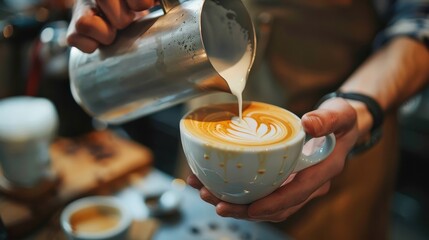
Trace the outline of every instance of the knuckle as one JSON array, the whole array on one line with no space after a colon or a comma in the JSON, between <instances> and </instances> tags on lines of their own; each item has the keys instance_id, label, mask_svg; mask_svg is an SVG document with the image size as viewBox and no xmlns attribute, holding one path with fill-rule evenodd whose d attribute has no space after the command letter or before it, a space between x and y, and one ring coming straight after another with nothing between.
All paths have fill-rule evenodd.
<instances>
[{"instance_id":1,"label":"knuckle","mask_svg":"<svg viewBox=\"0 0 429 240\"><path fill-rule=\"evenodd\" d=\"M210 193L207 189L203 188L200 191L200 198L206 202L212 204L212 205L216 205L218 202L217 198Z\"/></svg>"},{"instance_id":2,"label":"knuckle","mask_svg":"<svg viewBox=\"0 0 429 240\"><path fill-rule=\"evenodd\" d=\"M76 34L71 34L73 35L69 35L66 39L68 45L71 46L78 48L80 50L85 53L92 53L98 48L98 44L96 42L92 41L85 41L84 38Z\"/></svg>"},{"instance_id":3,"label":"knuckle","mask_svg":"<svg viewBox=\"0 0 429 240\"><path fill-rule=\"evenodd\" d=\"M205 201L210 203L212 199L211 195L207 192L209 191L206 191L203 189L200 190L200 195L201 199Z\"/></svg>"},{"instance_id":4,"label":"knuckle","mask_svg":"<svg viewBox=\"0 0 429 240\"><path fill-rule=\"evenodd\" d=\"M335 113L331 111L327 111L327 125L329 129L326 130L329 132L333 132L335 127L335 125L336 127L338 122L339 118L338 120L338 115Z\"/></svg>"},{"instance_id":5,"label":"knuckle","mask_svg":"<svg viewBox=\"0 0 429 240\"><path fill-rule=\"evenodd\" d=\"M216 212L219 216L226 217L230 217L231 215L230 213L221 208L216 208Z\"/></svg>"},{"instance_id":6,"label":"knuckle","mask_svg":"<svg viewBox=\"0 0 429 240\"><path fill-rule=\"evenodd\" d=\"M68 45L73 46L74 46L74 43L75 45L77 35L74 33L69 33L66 38L66 41Z\"/></svg>"},{"instance_id":7,"label":"knuckle","mask_svg":"<svg viewBox=\"0 0 429 240\"><path fill-rule=\"evenodd\" d=\"M76 21L75 28L77 33L85 35L88 35L95 30L96 26L94 26L93 22L91 17L83 16Z\"/></svg>"}]
</instances>

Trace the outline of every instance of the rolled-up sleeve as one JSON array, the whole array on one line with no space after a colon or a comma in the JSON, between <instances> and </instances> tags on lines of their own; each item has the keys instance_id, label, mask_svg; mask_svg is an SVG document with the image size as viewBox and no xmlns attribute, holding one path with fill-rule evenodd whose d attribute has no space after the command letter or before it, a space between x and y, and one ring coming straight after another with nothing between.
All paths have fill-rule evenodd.
<instances>
[{"instance_id":1,"label":"rolled-up sleeve","mask_svg":"<svg viewBox=\"0 0 429 240\"><path fill-rule=\"evenodd\" d=\"M374 43L376 48L380 47L394 38L400 36L406 36L421 42L429 48L429 0L398 0L400 1L395 1L390 4L388 12L386 15L386 23L385 27L377 36Z\"/></svg>"}]
</instances>

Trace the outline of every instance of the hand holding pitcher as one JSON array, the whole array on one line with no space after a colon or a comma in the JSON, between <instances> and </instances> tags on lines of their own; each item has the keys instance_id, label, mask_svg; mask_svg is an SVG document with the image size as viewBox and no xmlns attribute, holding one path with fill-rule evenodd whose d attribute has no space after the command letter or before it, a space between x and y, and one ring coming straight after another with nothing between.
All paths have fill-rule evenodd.
<instances>
[{"instance_id":1,"label":"hand holding pitcher","mask_svg":"<svg viewBox=\"0 0 429 240\"><path fill-rule=\"evenodd\" d=\"M100 47L91 54L87 54L101 43L91 38L107 40L103 44L109 44L115 35L115 25L106 25L103 19L108 18L110 9L125 13L122 7L125 1L105 1L90 8L83 2L79 2L69 33L69 42L73 42L82 49L72 48L70 55L69 67L71 87L74 99L91 115L107 123L122 123L183 102L211 91L231 92L221 74L222 70L236 65L247 54L251 60L255 56L256 40L253 24L246 8L240 0L195 0L189 1L165 0L161 2L163 9L151 9L150 13L140 18L116 35L113 43L105 47ZM128 14L123 13L125 18L123 26L130 21ZM97 15L93 8L104 11ZM108 3L112 4L110 8L102 5ZM81 33L91 33L88 41L88 36Z\"/></svg>"},{"instance_id":2,"label":"hand holding pitcher","mask_svg":"<svg viewBox=\"0 0 429 240\"><path fill-rule=\"evenodd\" d=\"M142 11L149 9L155 5L155 0L134 0L114 1L110 0L106 1L99 1L77 0L74 12L68 32L68 44L77 48L86 53L93 53L98 47L112 44L116 37L117 31L123 29L128 26L140 15Z\"/></svg>"}]
</instances>

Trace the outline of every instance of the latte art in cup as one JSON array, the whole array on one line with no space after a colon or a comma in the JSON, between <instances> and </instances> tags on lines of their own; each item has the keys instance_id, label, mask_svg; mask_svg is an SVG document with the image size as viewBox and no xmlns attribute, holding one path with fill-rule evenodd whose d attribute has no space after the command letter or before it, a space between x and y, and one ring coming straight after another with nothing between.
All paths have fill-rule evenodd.
<instances>
[{"instance_id":1,"label":"latte art in cup","mask_svg":"<svg viewBox=\"0 0 429 240\"><path fill-rule=\"evenodd\" d=\"M243 118L239 119L237 111L237 104L231 103L208 106L196 110L187 116L183 122L188 131L203 141L207 141L208 144L234 146L243 147L247 146L260 147L283 143L293 138L301 127L299 124L299 119L280 108L261 103L252 102L250 103L245 103L243 109Z\"/></svg>"},{"instance_id":2,"label":"latte art in cup","mask_svg":"<svg viewBox=\"0 0 429 240\"><path fill-rule=\"evenodd\" d=\"M181 143L189 166L192 171L206 188L215 196L224 201L239 204L247 204L266 196L274 191L283 184L290 174L294 173L320 162L331 153L335 145L335 136L332 134L325 136L324 143L314 148L314 152L308 155L304 154L302 150L306 140L306 135L301 124L300 118L288 110L269 104L258 102L245 102L243 106L243 114L241 120L238 116L237 103L229 103L205 106L192 111L184 116L180 122Z\"/></svg>"}]
</instances>

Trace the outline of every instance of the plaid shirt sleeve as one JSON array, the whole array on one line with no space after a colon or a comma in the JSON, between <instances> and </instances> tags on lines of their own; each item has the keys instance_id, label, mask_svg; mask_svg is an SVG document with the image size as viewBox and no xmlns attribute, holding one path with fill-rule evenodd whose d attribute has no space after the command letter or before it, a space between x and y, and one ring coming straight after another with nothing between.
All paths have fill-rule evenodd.
<instances>
[{"instance_id":1,"label":"plaid shirt sleeve","mask_svg":"<svg viewBox=\"0 0 429 240\"><path fill-rule=\"evenodd\" d=\"M387 25L377 36L374 43L376 48L381 46L390 40L398 36L407 36L423 43L429 48L429 0L398 0L391 3L386 15L387 17Z\"/></svg>"}]
</instances>

